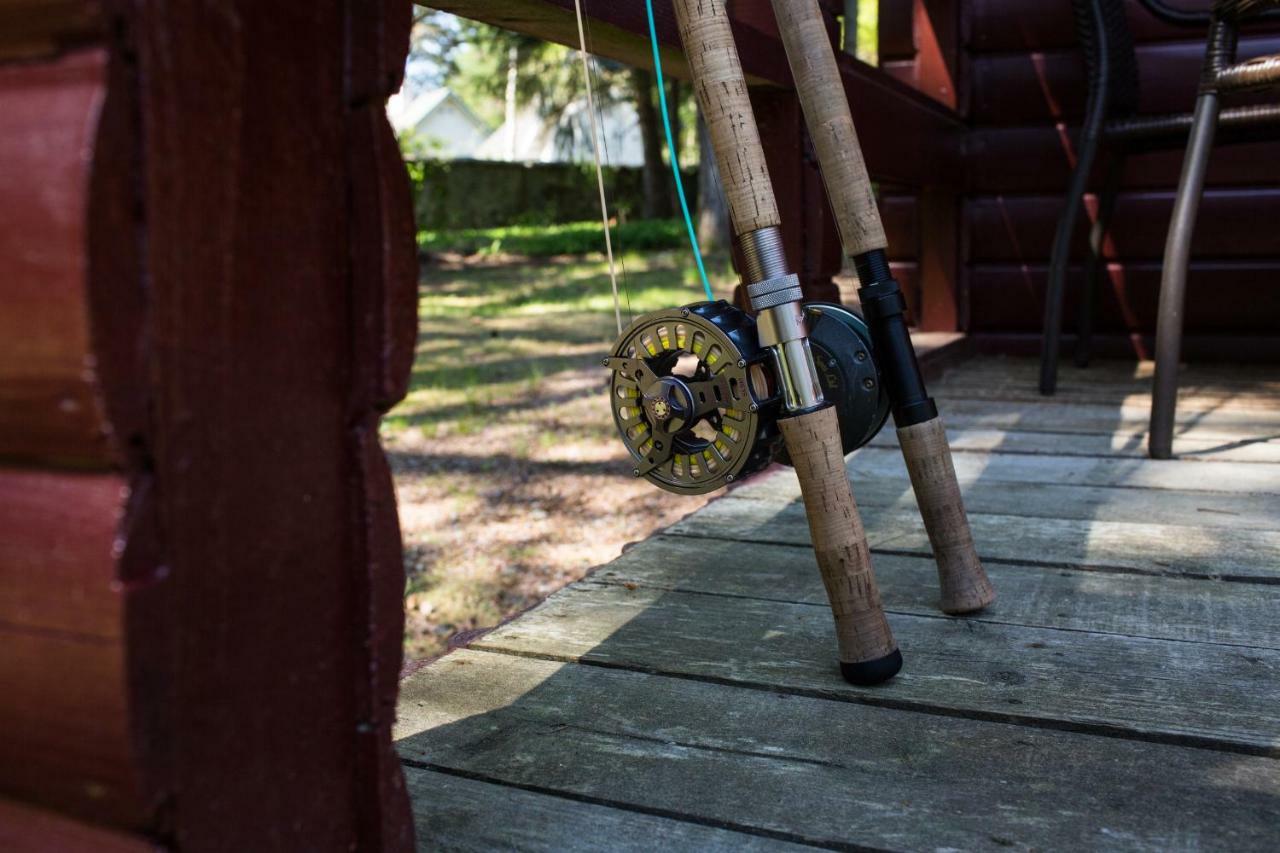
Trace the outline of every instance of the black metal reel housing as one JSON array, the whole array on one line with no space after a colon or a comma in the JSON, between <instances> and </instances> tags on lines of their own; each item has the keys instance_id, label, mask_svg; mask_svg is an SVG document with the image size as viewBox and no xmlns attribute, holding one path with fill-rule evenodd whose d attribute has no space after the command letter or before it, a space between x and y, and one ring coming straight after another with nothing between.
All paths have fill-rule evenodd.
<instances>
[{"instance_id":1,"label":"black metal reel housing","mask_svg":"<svg viewBox=\"0 0 1280 853\"><path fill-rule=\"evenodd\" d=\"M843 453L847 454L868 443L879 433L890 413L890 400L881 377L868 324L859 314L844 306L833 303L814 302L803 305L810 344L824 398L836 408L841 432ZM781 445L776 459L784 464L791 464Z\"/></svg>"},{"instance_id":2,"label":"black metal reel housing","mask_svg":"<svg viewBox=\"0 0 1280 853\"><path fill-rule=\"evenodd\" d=\"M776 423L780 400L771 352L759 344L754 317L722 300L651 313L640 317L621 335L605 365L613 372L610 395L615 424L634 461L633 473L670 492L701 495L756 472L770 464L781 438Z\"/></svg>"}]
</instances>

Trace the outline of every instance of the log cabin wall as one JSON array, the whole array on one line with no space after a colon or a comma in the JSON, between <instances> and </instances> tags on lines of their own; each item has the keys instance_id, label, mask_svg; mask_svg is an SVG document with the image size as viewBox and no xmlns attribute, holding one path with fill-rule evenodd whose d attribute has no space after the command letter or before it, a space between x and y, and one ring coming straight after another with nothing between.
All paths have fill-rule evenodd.
<instances>
[{"instance_id":1,"label":"log cabin wall","mask_svg":"<svg viewBox=\"0 0 1280 853\"><path fill-rule=\"evenodd\" d=\"M69 1L0 5L0 687L0 850L411 850L409 802L390 736L402 642L404 577L391 477L377 439L379 417L406 393L416 337L416 264L408 183L383 105L403 76L412 10L406 0L294 4Z\"/></svg>"},{"instance_id":2,"label":"log cabin wall","mask_svg":"<svg viewBox=\"0 0 1280 853\"><path fill-rule=\"evenodd\" d=\"M953 77L955 106L967 121L959 262L960 326L984 344L1031 353L1037 351L1052 236L1070 171L1085 100L1085 67L1075 39L1069 0L881 0L880 64L891 74L940 100L946 100L944 67ZM1280 239L1274 223L1280 220L1280 142L1223 146L1215 150L1194 242L1186 315L1186 357L1280 358L1276 329L1280 322ZM1110 264L1099 320L1100 347L1110 354L1148 357L1154 328L1162 251L1183 151L1173 150L1130 157L1106 253ZM1133 0L1128 9L1139 61L1142 113L1188 112L1193 104L1203 50L1203 33L1162 25ZM920 231L916 196L891 190L883 197L887 223L897 223L895 259L910 282L920 246L938 235ZM1070 347L1089 221L1097 202L1091 194L1076 232L1068 284L1064 331ZM1240 39L1240 58L1280 51L1280 28L1250 28Z\"/></svg>"}]
</instances>

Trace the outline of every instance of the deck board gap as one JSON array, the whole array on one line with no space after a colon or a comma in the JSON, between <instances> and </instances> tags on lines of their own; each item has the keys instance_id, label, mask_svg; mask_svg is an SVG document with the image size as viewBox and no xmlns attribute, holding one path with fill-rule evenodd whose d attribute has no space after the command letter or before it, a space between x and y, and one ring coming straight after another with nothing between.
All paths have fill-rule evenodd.
<instances>
[{"instance_id":1,"label":"deck board gap","mask_svg":"<svg viewBox=\"0 0 1280 853\"><path fill-rule=\"evenodd\" d=\"M886 602L884 609L885 613L907 617L962 623L974 623L1099 636L1106 636L1130 639L1251 650L1276 650L1276 647L1245 643L1166 636L1089 628L1045 624L1035 621L992 618L981 613L959 616L946 615L940 611L931 613L913 609L897 608ZM596 579L588 577L572 585L579 590L595 587L605 587L628 590L641 588L694 596L703 596L725 599L773 603L828 610L830 605L823 602L707 590L648 582Z\"/></svg>"},{"instance_id":2,"label":"deck board gap","mask_svg":"<svg viewBox=\"0 0 1280 853\"><path fill-rule=\"evenodd\" d=\"M400 756L400 761L405 766L484 783L568 800L581 803L600 806L753 836L829 850L877 853L888 853L888 849L849 844L839 844L824 840L681 812L614 799L597 797L563 789L521 782L481 773Z\"/></svg>"},{"instance_id":3,"label":"deck board gap","mask_svg":"<svg viewBox=\"0 0 1280 853\"><path fill-rule=\"evenodd\" d=\"M578 666L592 667L655 677L676 679L721 687L859 705L930 716L1006 724L1034 729L1075 733L1126 741L1171 745L1217 753L1244 755L1273 759L1280 759L1280 744L1243 743L1194 734L1133 730L1114 724L1054 719L1029 715L972 708L947 707L919 701L887 698L865 694L851 694L840 688L826 690L697 673L670 671L658 667L626 662L601 660L581 655L566 655L486 645L483 636L463 648L475 652Z\"/></svg>"},{"instance_id":4,"label":"deck board gap","mask_svg":"<svg viewBox=\"0 0 1280 853\"><path fill-rule=\"evenodd\" d=\"M979 556L984 564L1023 566L1048 569L1063 569L1092 572L1150 577L1159 577L1265 586L1280 586L1280 576L1267 576L1199 573L1186 571L1164 571L1112 564L1037 560L1027 557L1007 558L982 554L979 548ZM811 548L809 544L753 537L728 536L672 529L662 531L663 535L694 540L705 540L776 546L806 550ZM922 550L900 549L872 546L871 553L889 556L916 557L932 557L931 552Z\"/></svg>"}]
</instances>

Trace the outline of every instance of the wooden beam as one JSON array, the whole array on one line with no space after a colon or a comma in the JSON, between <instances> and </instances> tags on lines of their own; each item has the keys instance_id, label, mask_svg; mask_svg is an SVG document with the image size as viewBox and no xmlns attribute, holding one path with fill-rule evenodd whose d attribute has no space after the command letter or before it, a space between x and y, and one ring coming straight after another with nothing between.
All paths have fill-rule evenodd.
<instances>
[{"instance_id":1,"label":"wooden beam","mask_svg":"<svg viewBox=\"0 0 1280 853\"><path fill-rule=\"evenodd\" d=\"M839 64L872 177L915 186L927 184L953 184L958 181L960 144L965 127L958 114L876 68L842 55ZM433 0L431 7L573 47L579 45L573 0ZM589 20L588 48L592 53L638 67L651 67L652 61L644 3L591 3L585 11ZM747 4L737 4L742 8L733 10L734 31L749 84L793 87L790 71L771 17ZM686 80L688 73L669 0L655 2L655 21L665 73Z\"/></svg>"}]
</instances>

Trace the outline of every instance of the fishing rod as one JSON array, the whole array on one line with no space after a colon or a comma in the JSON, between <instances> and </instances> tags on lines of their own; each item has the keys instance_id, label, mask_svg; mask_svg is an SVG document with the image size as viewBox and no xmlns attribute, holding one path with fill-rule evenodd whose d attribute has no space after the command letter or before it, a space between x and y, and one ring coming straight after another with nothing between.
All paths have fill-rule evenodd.
<instances>
[{"instance_id":1,"label":"fishing rod","mask_svg":"<svg viewBox=\"0 0 1280 853\"><path fill-rule=\"evenodd\" d=\"M724 188L737 245L744 260L743 278L755 317L721 300L704 302L641 316L621 335L605 365L612 370L611 395L616 427L636 463L632 473L674 493L698 494L713 490L758 471L780 456L794 467L800 484L815 554L834 617L842 676L854 684L877 684L898 673L903 660L882 609L866 536L843 462L847 448L871 440L889 412L867 327L856 314L832 306L814 318L803 308L801 288L785 257L776 202L724 0L674 0L678 26ZM837 381L831 400L823 388ZM827 372L820 373L815 350Z\"/></svg>"},{"instance_id":2,"label":"fishing rod","mask_svg":"<svg viewBox=\"0 0 1280 853\"><path fill-rule=\"evenodd\" d=\"M905 301L886 259L887 241L826 26L817 0L771 0L845 252L853 259L860 283L859 295L892 403L899 442L938 567L941 592L940 610L953 615L982 609L994 601L995 593L978 558L961 496L943 423L933 399L928 396L905 320Z\"/></svg>"}]
</instances>

